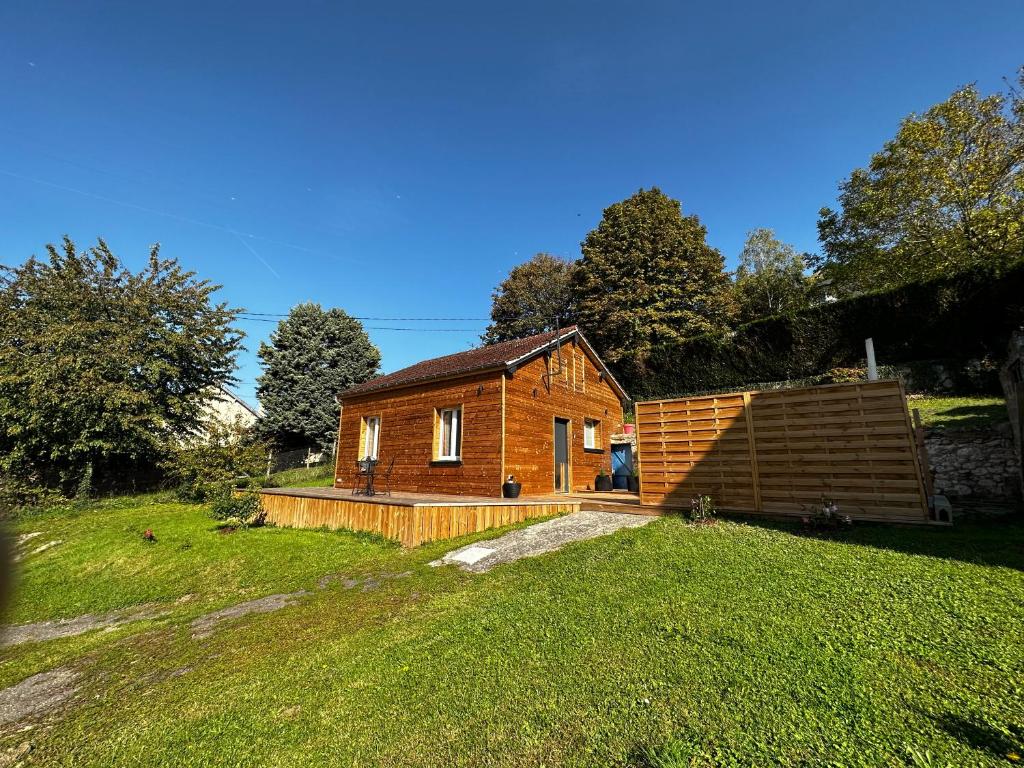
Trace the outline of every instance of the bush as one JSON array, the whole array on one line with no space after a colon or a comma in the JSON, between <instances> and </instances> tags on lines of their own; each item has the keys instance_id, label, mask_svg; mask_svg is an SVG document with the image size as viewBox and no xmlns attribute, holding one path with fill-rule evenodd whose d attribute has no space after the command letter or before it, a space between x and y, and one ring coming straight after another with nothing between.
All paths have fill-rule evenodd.
<instances>
[{"instance_id":1,"label":"bush","mask_svg":"<svg viewBox=\"0 0 1024 768\"><path fill-rule=\"evenodd\" d=\"M229 493L215 497L210 505L210 513L212 517L228 526L237 527L252 527L264 524L266 516L259 494L254 492L246 492L236 496Z\"/></svg>"},{"instance_id":2,"label":"bush","mask_svg":"<svg viewBox=\"0 0 1024 768\"><path fill-rule=\"evenodd\" d=\"M170 479L176 486L178 496L184 500L202 502L228 495L231 488L238 485L249 486L257 484L265 469L269 448L254 439L251 433L239 424L225 425L213 423L204 440L182 445L175 449L164 465Z\"/></svg>"},{"instance_id":3,"label":"bush","mask_svg":"<svg viewBox=\"0 0 1024 768\"><path fill-rule=\"evenodd\" d=\"M708 524L713 522L717 513L712 497L708 495L700 495L691 499L691 503L690 520L696 523Z\"/></svg>"},{"instance_id":4,"label":"bush","mask_svg":"<svg viewBox=\"0 0 1024 768\"><path fill-rule=\"evenodd\" d=\"M777 316L743 325L730 334L701 336L676 344L655 345L644 371L622 371L625 386L636 398L654 398L743 386L751 382L771 382L821 376L823 371L864 366L864 339L873 337L878 361L894 366L925 360L941 364L956 391L983 393L997 387L992 363L972 364L971 360L1003 360L1010 333L1024 322L1024 263L996 278L984 270L965 272L952 277L814 306L787 316Z\"/></svg>"}]
</instances>

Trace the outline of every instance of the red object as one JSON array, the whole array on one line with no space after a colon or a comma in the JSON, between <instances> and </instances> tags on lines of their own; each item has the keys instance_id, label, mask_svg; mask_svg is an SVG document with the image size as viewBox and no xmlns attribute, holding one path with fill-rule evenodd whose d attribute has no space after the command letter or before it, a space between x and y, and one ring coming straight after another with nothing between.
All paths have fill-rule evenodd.
<instances>
[{"instance_id":1,"label":"red object","mask_svg":"<svg viewBox=\"0 0 1024 768\"><path fill-rule=\"evenodd\" d=\"M624 424L623 427L624 434L629 435L634 434L635 425L633 424Z\"/></svg>"},{"instance_id":2,"label":"red object","mask_svg":"<svg viewBox=\"0 0 1024 768\"><path fill-rule=\"evenodd\" d=\"M143 534L143 538L148 541L155 541L155 537L151 529L147 529Z\"/></svg>"}]
</instances>

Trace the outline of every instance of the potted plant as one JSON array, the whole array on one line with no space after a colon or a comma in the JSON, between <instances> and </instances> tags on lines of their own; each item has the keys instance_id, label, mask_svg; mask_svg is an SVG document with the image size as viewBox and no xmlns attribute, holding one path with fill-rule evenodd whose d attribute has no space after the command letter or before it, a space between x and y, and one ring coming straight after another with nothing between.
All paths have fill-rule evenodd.
<instances>
[{"instance_id":1,"label":"potted plant","mask_svg":"<svg viewBox=\"0 0 1024 768\"><path fill-rule=\"evenodd\" d=\"M627 490L631 493L639 493L639 475L635 463L630 469L627 479Z\"/></svg>"},{"instance_id":2,"label":"potted plant","mask_svg":"<svg viewBox=\"0 0 1024 768\"><path fill-rule=\"evenodd\" d=\"M513 475L509 475L507 480L503 483L502 488L503 496L506 498L518 498L521 492L521 483L517 481Z\"/></svg>"},{"instance_id":3,"label":"potted plant","mask_svg":"<svg viewBox=\"0 0 1024 768\"><path fill-rule=\"evenodd\" d=\"M601 467L595 481L595 491L612 491L612 478L606 471L604 467Z\"/></svg>"}]
</instances>

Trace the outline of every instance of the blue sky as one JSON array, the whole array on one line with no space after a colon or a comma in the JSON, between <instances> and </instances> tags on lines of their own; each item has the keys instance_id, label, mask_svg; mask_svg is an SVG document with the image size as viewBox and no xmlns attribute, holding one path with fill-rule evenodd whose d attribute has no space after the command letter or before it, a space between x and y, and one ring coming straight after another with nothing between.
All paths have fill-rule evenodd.
<instances>
[{"instance_id":1,"label":"blue sky","mask_svg":"<svg viewBox=\"0 0 1024 768\"><path fill-rule=\"evenodd\" d=\"M223 298L254 312L281 313L307 299L367 317L487 317L491 291L513 265L542 250L573 257L604 207L643 187L658 185L706 224L710 240L733 266L747 230L765 225L802 250L816 251L816 211L834 201L837 183L894 134L900 118L942 99L958 85L972 81L992 92L1024 62L1024 3L993 0L970 7L943 0L915 3L420 3L92 3L6 2L0 13L0 263L18 263L68 233L83 246L102 236L127 263L137 268L154 242L202 276L224 285ZM367 321L388 370L474 345L485 321ZM259 371L254 349L274 326L247 320L249 351L241 356L238 392L252 401ZM433 331L375 330L410 326Z\"/></svg>"}]
</instances>

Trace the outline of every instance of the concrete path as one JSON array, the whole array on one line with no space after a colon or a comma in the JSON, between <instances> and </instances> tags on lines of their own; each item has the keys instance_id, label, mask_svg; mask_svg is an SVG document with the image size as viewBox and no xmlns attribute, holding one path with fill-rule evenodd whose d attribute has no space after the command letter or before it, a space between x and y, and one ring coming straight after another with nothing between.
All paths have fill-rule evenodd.
<instances>
[{"instance_id":1,"label":"concrete path","mask_svg":"<svg viewBox=\"0 0 1024 768\"><path fill-rule=\"evenodd\" d=\"M429 564L434 567L451 564L473 573L483 573L498 565L558 550L570 542L590 539L610 534L624 528L639 528L653 521L656 517L623 513L596 511L580 511L511 532L492 540L481 541L452 551Z\"/></svg>"}]
</instances>

